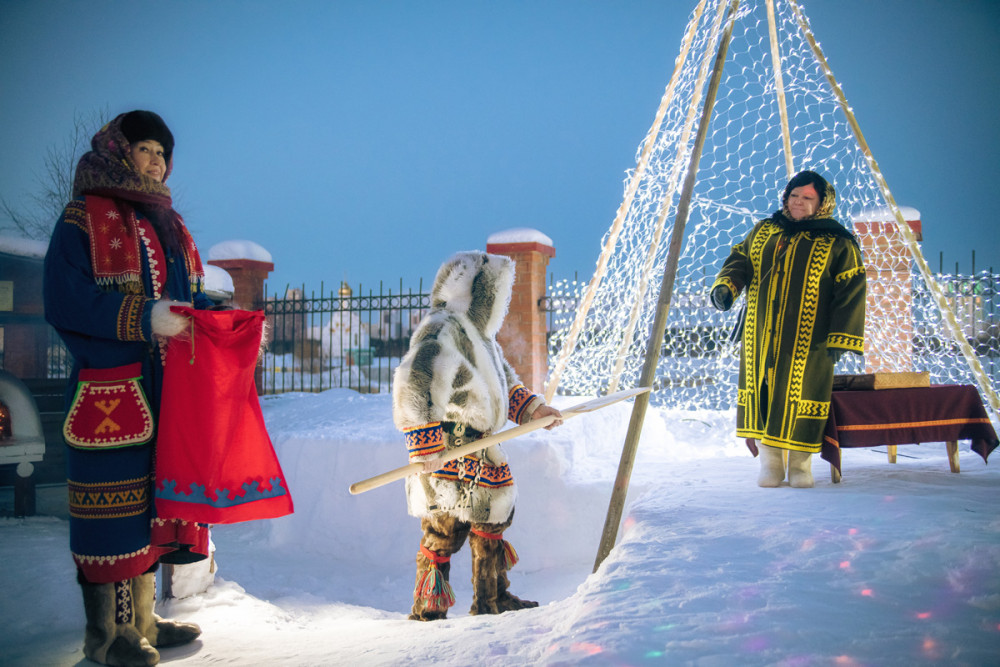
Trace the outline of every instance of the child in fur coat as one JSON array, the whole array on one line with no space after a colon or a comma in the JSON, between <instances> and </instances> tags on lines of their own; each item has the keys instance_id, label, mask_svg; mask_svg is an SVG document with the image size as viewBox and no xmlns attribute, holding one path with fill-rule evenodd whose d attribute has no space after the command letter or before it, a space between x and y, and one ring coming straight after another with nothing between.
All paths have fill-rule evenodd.
<instances>
[{"instance_id":1,"label":"child in fur coat","mask_svg":"<svg viewBox=\"0 0 1000 667\"><path fill-rule=\"evenodd\" d=\"M557 418L549 428L560 424L561 414L523 386L504 357L496 338L508 309L515 272L513 259L479 252L461 252L440 267L432 291L432 308L412 336L410 348L394 374L393 411L395 425L404 432L411 462L429 461L446 451L502 430L508 419L518 424L551 415ZM516 488L509 466L498 444L476 454L459 458L434 471L411 476L406 481L408 513L421 519L423 535L417 559L417 574L411 620L442 620L455 600L449 582L450 558L468 539L472 550L472 577L474 596L470 614L493 614L535 606L539 603L522 600L508 592L507 570L516 562L516 553L502 537L513 517Z\"/></svg>"}]
</instances>

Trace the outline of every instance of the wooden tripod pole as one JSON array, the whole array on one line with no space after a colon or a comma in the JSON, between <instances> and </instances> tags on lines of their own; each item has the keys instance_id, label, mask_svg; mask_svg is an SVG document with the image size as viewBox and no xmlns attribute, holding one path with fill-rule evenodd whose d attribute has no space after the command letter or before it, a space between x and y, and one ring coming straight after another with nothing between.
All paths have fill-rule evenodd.
<instances>
[{"instance_id":1,"label":"wooden tripod pole","mask_svg":"<svg viewBox=\"0 0 1000 667\"><path fill-rule=\"evenodd\" d=\"M700 0L688 28L675 64L675 69L662 98L653 123L646 136L637 166L633 173L599 258L595 272L588 285L567 336L563 343L544 392L546 402L551 403L559 384L563 372L576 346L578 338L604 275L638 188L645 174L662 122L673 99L676 83L684 66L691 42L707 0Z\"/></svg>"},{"instance_id":2,"label":"wooden tripod pole","mask_svg":"<svg viewBox=\"0 0 1000 667\"><path fill-rule=\"evenodd\" d=\"M780 116L786 169L789 179L795 175L791 144L788 115L783 78L774 7L774 0L766 0L768 22L772 63L774 73L775 87Z\"/></svg>"},{"instance_id":3,"label":"wooden tripod pole","mask_svg":"<svg viewBox=\"0 0 1000 667\"><path fill-rule=\"evenodd\" d=\"M623 330L615 357L615 365L610 374L606 391L611 394L617 391L641 312L646 300L646 293L650 286L649 276L653 273L653 269L665 228L666 218L683 170L684 156L688 149L690 138L698 116L698 107L702 101L706 79L712 63L712 53L706 49L689 103L680 139L676 143L676 152L658 212L651 241L647 249L645 261L634 294L630 296L632 304L626 325ZM723 15L721 5L712 28L712 41L716 38Z\"/></svg>"},{"instance_id":4,"label":"wooden tripod pole","mask_svg":"<svg viewBox=\"0 0 1000 667\"><path fill-rule=\"evenodd\" d=\"M895 225L935 301L941 315L955 342L965 358L984 398L995 418L1000 418L1000 400L974 351L963 333L946 295L934 277L921 251L915 236L899 209L884 177L861 131L860 127L844 94L810 29L807 20L795 0L790 0L790 4L795 12L800 28L818 61L844 113L877 183L894 216Z\"/></svg>"},{"instance_id":5,"label":"wooden tripod pole","mask_svg":"<svg viewBox=\"0 0 1000 667\"><path fill-rule=\"evenodd\" d=\"M646 356L640 382L641 386L653 386L667 322L679 255L683 245L683 236L688 216L699 163L707 134L740 0L731 0L726 27L720 40L711 81L707 93L688 167L672 231L666 266L661 284L656 314L647 347ZM649 401L649 394L645 393L635 398L629 426L594 568L595 573L614 546L623 511L638 442Z\"/></svg>"}]
</instances>

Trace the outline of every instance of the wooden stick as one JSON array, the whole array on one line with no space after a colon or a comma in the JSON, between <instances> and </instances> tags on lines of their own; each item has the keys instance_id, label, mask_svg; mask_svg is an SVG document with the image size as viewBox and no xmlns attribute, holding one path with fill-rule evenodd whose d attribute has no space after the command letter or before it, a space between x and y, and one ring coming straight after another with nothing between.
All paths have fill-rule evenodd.
<instances>
[{"instance_id":1,"label":"wooden stick","mask_svg":"<svg viewBox=\"0 0 1000 667\"><path fill-rule=\"evenodd\" d=\"M447 462L472 454L488 447L545 427L557 419L550 415L478 440L448 451L442 456L428 461L409 464L353 484L349 488L351 494L356 495L417 473L430 472L439 469ZM631 397L649 392L651 387L640 387L594 399L560 411L564 420L603 408Z\"/></svg>"}]
</instances>

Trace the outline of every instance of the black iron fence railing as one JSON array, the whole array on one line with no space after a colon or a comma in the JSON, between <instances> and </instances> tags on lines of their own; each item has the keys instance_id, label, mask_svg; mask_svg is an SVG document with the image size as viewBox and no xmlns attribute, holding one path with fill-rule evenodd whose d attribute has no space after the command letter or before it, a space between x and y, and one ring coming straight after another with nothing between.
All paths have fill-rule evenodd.
<instances>
[{"instance_id":1,"label":"black iron fence railing","mask_svg":"<svg viewBox=\"0 0 1000 667\"><path fill-rule=\"evenodd\" d=\"M380 283L378 292L357 287L356 292L343 283L337 291L306 292L304 288L288 289L281 297L265 295L265 311L270 329L270 343L263 359L261 393L268 394L296 391L317 392L332 388L348 388L364 393L390 392L393 372L408 348L411 334L430 306L430 295L423 292L422 281L417 290L399 288L395 293Z\"/></svg>"},{"instance_id":2,"label":"black iron fence railing","mask_svg":"<svg viewBox=\"0 0 1000 667\"><path fill-rule=\"evenodd\" d=\"M409 346L410 335L430 307L430 296L420 283L418 289L388 289L381 283L378 290L353 290L342 284L337 291L306 292L304 288L288 289L283 296L265 295L265 308L272 339L262 361L262 394L296 391L316 392L335 387L351 388L360 392L387 392L391 390L392 373ZM990 271L971 276L940 274L936 276L947 294L958 321L989 377L1000 380L1000 275ZM715 321L716 313L708 306L704 294L691 295L690 303L679 297L675 307L699 307L705 312L697 331L667 331L664 353L674 356L702 356L713 353L718 341L729 335L729 326ZM549 335L572 324L585 284L575 281L550 282L546 295L539 300L539 307L546 313ZM49 329L48 378L68 378L73 361L57 334ZM914 350L947 348L951 343L932 333L923 322L915 322ZM931 299L927 294L914 294L915 302Z\"/></svg>"}]
</instances>

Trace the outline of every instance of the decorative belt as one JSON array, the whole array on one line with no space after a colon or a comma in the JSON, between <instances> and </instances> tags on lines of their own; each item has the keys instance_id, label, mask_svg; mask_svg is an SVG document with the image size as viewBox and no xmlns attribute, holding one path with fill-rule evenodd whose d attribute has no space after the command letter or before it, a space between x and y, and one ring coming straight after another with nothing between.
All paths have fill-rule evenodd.
<instances>
[{"instance_id":1,"label":"decorative belt","mask_svg":"<svg viewBox=\"0 0 1000 667\"><path fill-rule=\"evenodd\" d=\"M450 436L450 441L453 446L460 446L464 444L478 440L489 435L489 431L482 432L462 423L443 421L441 425L442 430Z\"/></svg>"}]
</instances>

